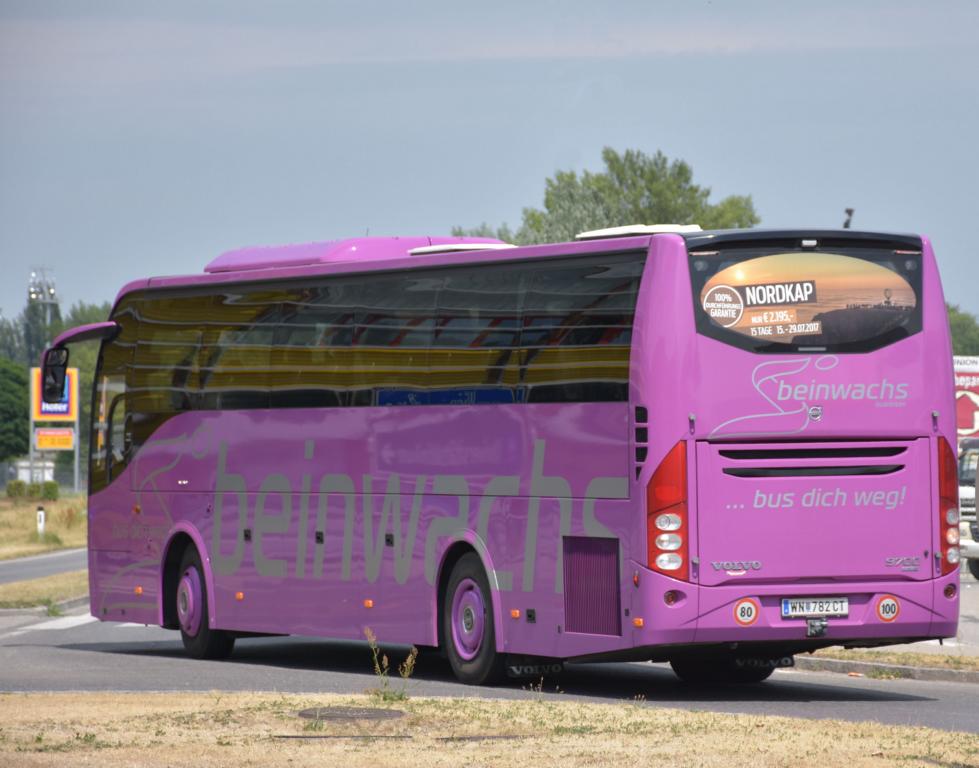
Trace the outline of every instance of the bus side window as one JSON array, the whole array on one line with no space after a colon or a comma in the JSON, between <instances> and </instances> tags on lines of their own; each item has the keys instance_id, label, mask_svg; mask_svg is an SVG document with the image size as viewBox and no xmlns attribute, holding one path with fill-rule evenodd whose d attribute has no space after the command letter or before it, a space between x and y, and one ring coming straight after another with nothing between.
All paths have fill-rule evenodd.
<instances>
[{"instance_id":1,"label":"bus side window","mask_svg":"<svg viewBox=\"0 0 979 768\"><path fill-rule=\"evenodd\" d=\"M431 356L429 382L434 391L431 402L440 404L477 403L505 403L517 401L517 353L519 348L521 303L525 289L527 267L513 266L506 269L482 266L447 269L443 287L439 295L437 325Z\"/></svg>"},{"instance_id":2,"label":"bus side window","mask_svg":"<svg viewBox=\"0 0 979 768\"><path fill-rule=\"evenodd\" d=\"M346 384L349 378L349 350L353 329L354 312L344 305L345 298L342 284L334 285L305 286L301 289L293 289L285 298L279 323L275 325L270 362L271 408L287 408L339 407L347 402Z\"/></svg>"},{"instance_id":3,"label":"bus side window","mask_svg":"<svg viewBox=\"0 0 979 768\"><path fill-rule=\"evenodd\" d=\"M521 337L521 383L528 387L528 402L584 402L623 401L627 399L631 334L642 261L639 255L599 257L558 265L543 263L535 266L524 301Z\"/></svg>"},{"instance_id":4,"label":"bus side window","mask_svg":"<svg viewBox=\"0 0 979 768\"><path fill-rule=\"evenodd\" d=\"M115 395L109 408L106 471L108 483L122 472L127 464L130 451L130 438L125 391L120 394Z\"/></svg>"},{"instance_id":5,"label":"bus side window","mask_svg":"<svg viewBox=\"0 0 979 768\"><path fill-rule=\"evenodd\" d=\"M129 426L125 378L121 375L100 376L96 385L96 417L93 421L93 438L90 461L91 465L90 476L93 489L98 490L105 487L122 472L129 460L131 437Z\"/></svg>"},{"instance_id":6,"label":"bus side window","mask_svg":"<svg viewBox=\"0 0 979 768\"><path fill-rule=\"evenodd\" d=\"M357 302L351 346L352 384L351 405L419 405L428 403L428 384L429 352L434 334L437 296L442 279L438 277L405 274L396 276L377 276L354 278L352 290Z\"/></svg>"},{"instance_id":7,"label":"bus side window","mask_svg":"<svg viewBox=\"0 0 979 768\"><path fill-rule=\"evenodd\" d=\"M201 409L214 410L264 409L269 407L271 386L270 363L275 326L281 321L282 301L289 293L262 285L242 288L230 288L218 295L206 323L200 354Z\"/></svg>"}]
</instances>

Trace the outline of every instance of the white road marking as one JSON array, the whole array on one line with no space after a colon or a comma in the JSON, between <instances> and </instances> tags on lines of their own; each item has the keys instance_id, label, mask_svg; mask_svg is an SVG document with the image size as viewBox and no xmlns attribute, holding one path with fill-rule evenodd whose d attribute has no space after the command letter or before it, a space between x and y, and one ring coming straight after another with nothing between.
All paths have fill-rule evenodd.
<instances>
[{"instance_id":1,"label":"white road marking","mask_svg":"<svg viewBox=\"0 0 979 768\"><path fill-rule=\"evenodd\" d=\"M85 614L74 616L67 616L25 627L20 631L64 630L69 629L89 623L97 621L97 618L90 615Z\"/></svg>"},{"instance_id":2,"label":"white road marking","mask_svg":"<svg viewBox=\"0 0 979 768\"><path fill-rule=\"evenodd\" d=\"M32 631L66 630L98 621L97 617L82 614L62 617L37 624L29 625L7 633L0 634L0 641L16 637ZM112 623L106 625L114 629L138 628L142 629L148 626L141 623Z\"/></svg>"}]
</instances>

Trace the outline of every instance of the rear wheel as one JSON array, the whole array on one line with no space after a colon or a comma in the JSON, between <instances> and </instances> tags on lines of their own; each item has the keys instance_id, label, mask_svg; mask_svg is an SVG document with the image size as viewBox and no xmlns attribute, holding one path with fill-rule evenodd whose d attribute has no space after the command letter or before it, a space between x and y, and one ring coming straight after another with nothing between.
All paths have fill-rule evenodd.
<instances>
[{"instance_id":1,"label":"rear wheel","mask_svg":"<svg viewBox=\"0 0 979 768\"><path fill-rule=\"evenodd\" d=\"M224 631L210 629L208 619L208 598L200 556L195 547L188 547L182 558L179 573L179 579L176 591L176 611L184 647L191 656L198 659L226 659L232 652L235 640L231 634Z\"/></svg>"},{"instance_id":2,"label":"rear wheel","mask_svg":"<svg viewBox=\"0 0 979 768\"><path fill-rule=\"evenodd\" d=\"M760 683L770 677L775 667L771 665L754 665L730 656L718 657L690 657L672 660L670 664L677 676L686 683L698 685L720 685Z\"/></svg>"},{"instance_id":3,"label":"rear wheel","mask_svg":"<svg viewBox=\"0 0 979 768\"><path fill-rule=\"evenodd\" d=\"M970 572L975 579L979 580L979 559L967 559L967 566Z\"/></svg>"},{"instance_id":4,"label":"rear wheel","mask_svg":"<svg viewBox=\"0 0 979 768\"><path fill-rule=\"evenodd\" d=\"M483 685L495 683L503 676L505 659L502 654L497 653L491 593L481 561L475 553L464 554L453 568L443 596L442 634L448 659L455 675L461 682L473 685Z\"/></svg>"}]
</instances>

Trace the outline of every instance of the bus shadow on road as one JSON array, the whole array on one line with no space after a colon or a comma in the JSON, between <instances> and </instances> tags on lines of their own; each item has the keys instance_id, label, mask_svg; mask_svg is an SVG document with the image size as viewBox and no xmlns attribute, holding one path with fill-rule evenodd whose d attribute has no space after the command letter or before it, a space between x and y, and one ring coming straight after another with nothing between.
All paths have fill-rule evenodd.
<instances>
[{"instance_id":1,"label":"bus shadow on road","mask_svg":"<svg viewBox=\"0 0 979 768\"><path fill-rule=\"evenodd\" d=\"M446 660L433 651L420 654L409 688L411 695L446 695L455 691L511 698L535 697L616 700L669 704L777 702L845 703L872 702L928 702L934 698L885 689L883 682L841 678L839 683L827 682L826 675L779 671L766 683L741 686L692 686L679 681L668 666L645 663L569 664L561 675L540 678L510 679L493 688L474 688L457 683ZM187 657L179 641L75 643L60 646L66 649L132 657L184 660L187 674L198 678L205 687L252 689L256 681L253 675L242 675L242 666L282 670L283 676L275 681L281 689L338 691L349 693L366 691L376 685L369 647L364 643L281 637L239 640L230 659L223 661L197 661ZM409 653L409 646L386 646L382 650L388 657L394 685L398 685L397 666ZM341 674L347 679L332 681L330 674Z\"/></svg>"},{"instance_id":2,"label":"bus shadow on road","mask_svg":"<svg viewBox=\"0 0 979 768\"><path fill-rule=\"evenodd\" d=\"M841 677L839 683L827 682L825 677L816 678L804 673L778 671L765 683L745 685L693 685L681 682L667 665L639 663L568 665L557 684L563 692L576 696L585 695L631 699L653 703L716 703L723 702L740 703L807 702L811 703L906 702L925 702L935 700L929 697L873 687L870 680L858 681Z\"/></svg>"}]
</instances>

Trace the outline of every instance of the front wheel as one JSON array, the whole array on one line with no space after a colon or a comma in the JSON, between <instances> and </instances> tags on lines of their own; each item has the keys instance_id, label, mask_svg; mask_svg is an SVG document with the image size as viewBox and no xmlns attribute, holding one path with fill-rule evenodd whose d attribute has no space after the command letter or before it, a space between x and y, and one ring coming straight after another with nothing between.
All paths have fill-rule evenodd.
<instances>
[{"instance_id":1,"label":"front wheel","mask_svg":"<svg viewBox=\"0 0 979 768\"><path fill-rule=\"evenodd\" d=\"M751 664L746 660L740 660L733 657L691 657L671 660L670 664L677 676L686 683L697 685L720 685L760 683L770 677L775 669L774 665Z\"/></svg>"},{"instance_id":2,"label":"front wheel","mask_svg":"<svg viewBox=\"0 0 979 768\"><path fill-rule=\"evenodd\" d=\"M197 659L226 659L232 652L235 640L234 636L227 632L210 628L208 620L208 597L200 557L195 547L189 547L183 555L179 571L180 577L176 592L176 610L183 644L188 654Z\"/></svg>"},{"instance_id":3,"label":"front wheel","mask_svg":"<svg viewBox=\"0 0 979 768\"><path fill-rule=\"evenodd\" d=\"M463 556L453 567L443 598L442 628L446 653L455 676L463 683L474 685L483 685L495 683L503 676L505 659L502 654L497 653L491 593L486 575L479 557L471 552Z\"/></svg>"}]
</instances>

